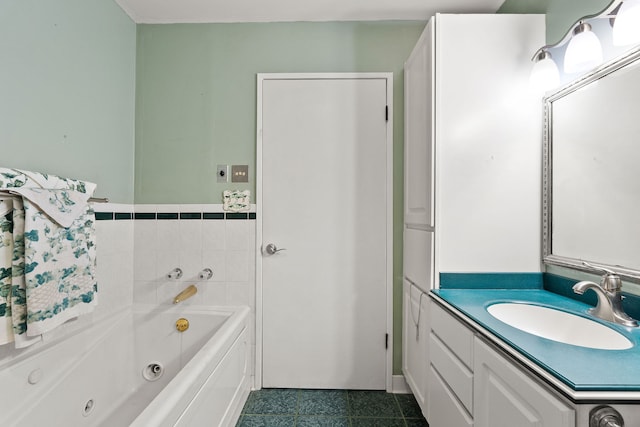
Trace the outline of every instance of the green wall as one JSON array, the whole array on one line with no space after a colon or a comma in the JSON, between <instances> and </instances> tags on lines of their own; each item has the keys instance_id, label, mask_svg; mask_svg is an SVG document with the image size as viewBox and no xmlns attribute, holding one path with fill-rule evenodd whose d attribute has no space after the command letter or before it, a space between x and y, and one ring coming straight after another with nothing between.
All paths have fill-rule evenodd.
<instances>
[{"instance_id":1,"label":"green wall","mask_svg":"<svg viewBox=\"0 0 640 427\"><path fill-rule=\"evenodd\" d=\"M45 172L92 181L98 184L97 195L109 197L114 202L133 202L136 26L113 0L1 0L0 5L0 144L2 151L0 166Z\"/></svg>"},{"instance_id":2,"label":"green wall","mask_svg":"<svg viewBox=\"0 0 640 427\"><path fill-rule=\"evenodd\" d=\"M135 192L135 203L220 203L223 189L250 189L255 196L256 125L256 73L276 72L394 72L394 260L394 374L401 371L402 246L403 166L403 64L424 28L425 22L334 22L324 23L206 24L138 25ZM215 168L217 164L249 164L250 182L244 185L216 183Z\"/></svg>"},{"instance_id":3,"label":"green wall","mask_svg":"<svg viewBox=\"0 0 640 427\"><path fill-rule=\"evenodd\" d=\"M499 9L498 13L546 13L546 44L555 44L561 40L567 33L576 21L585 16L596 14L602 11L610 4L612 0L506 0Z\"/></svg>"}]
</instances>

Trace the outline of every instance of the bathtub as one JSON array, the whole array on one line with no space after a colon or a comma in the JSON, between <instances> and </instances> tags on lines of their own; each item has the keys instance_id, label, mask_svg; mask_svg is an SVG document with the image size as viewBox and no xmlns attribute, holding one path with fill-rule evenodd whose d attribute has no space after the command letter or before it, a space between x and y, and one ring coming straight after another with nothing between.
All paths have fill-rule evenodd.
<instances>
[{"instance_id":1,"label":"bathtub","mask_svg":"<svg viewBox=\"0 0 640 427\"><path fill-rule=\"evenodd\" d=\"M138 307L107 320L97 323L89 329L23 358L18 358L0 369L0 426L34 426L49 425L113 427L128 426L234 426L249 393L251 380L249 308L213 308L177 305L160 309ZM189 320L189 328L183 332L176 330L176 322L180 317Z\"/></svg>"}]
</instances>

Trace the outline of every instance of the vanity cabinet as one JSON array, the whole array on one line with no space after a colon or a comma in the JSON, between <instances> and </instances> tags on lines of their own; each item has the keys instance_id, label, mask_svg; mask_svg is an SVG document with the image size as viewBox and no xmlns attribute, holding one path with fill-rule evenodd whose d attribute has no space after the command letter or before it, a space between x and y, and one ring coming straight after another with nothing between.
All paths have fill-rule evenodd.
<instances>
[{"instance_id":1,"label":"vanity cabinet","mask_svg":"<svg viewBox=\"0 0 640 427\"><path fill-rule=\"evenodd\" d=\"M428 400L429 416L428 421L431 427L462 427L473 426L473 381L474 377L473 368L473 332L440 307L433 303L430 309L431 315L430 322L431 328L429 340L429 389Z\"/></svg>"},{"instance_id":2,"label":"vanity cabinet","mask_svg":"<svg viewBox=\"0 0 640 427\"><path fill-rule=\"evenodd\" d=\"M431 427L535 427L575 427L575 409L527 373L489 344L475 332L435 302L431 301L431 320L428 398L429 416L427 420Z\"/></svg>"},{"instance_id":3,"label":"vanity cabinet","mask_svg":"<svg viewBox=\"0 0 640 427\"><path fill-rule=\"evenodd\" d=\"M474 372L475 376L474 393L474 418L476 427L492 427L507 426L530 427L575 427L575 411L504 357L480 338L476 337L474 347Z\"/></svg>"}]
</instances>

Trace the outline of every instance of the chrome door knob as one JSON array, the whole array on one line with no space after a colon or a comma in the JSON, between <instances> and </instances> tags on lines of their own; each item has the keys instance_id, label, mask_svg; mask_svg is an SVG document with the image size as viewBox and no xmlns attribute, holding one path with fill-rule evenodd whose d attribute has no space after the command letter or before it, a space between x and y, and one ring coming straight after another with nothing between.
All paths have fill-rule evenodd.
<instances>
[{"instance_id":1,"label":"chrome door knob","mask_svg":"<svg viewBox=\"0 0 640 427\"><path fill-rule=\"evenodd\" d=\"M267 244L264 249L264 253L268 254L269 255L273 255L281 251L286 250L286 248L280 248L282 249L277 248L275 244L271 243L269 244Z\"/></svg>"}]
</instances>

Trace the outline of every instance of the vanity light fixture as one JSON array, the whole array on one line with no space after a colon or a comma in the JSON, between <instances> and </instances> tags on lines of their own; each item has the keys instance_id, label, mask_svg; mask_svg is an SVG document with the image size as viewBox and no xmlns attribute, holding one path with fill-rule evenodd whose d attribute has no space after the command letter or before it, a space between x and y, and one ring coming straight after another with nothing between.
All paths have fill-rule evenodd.
<instances>
[{"instance_id":1,"label":"vanity light fixture","mask_svg":"<svg viewBox=\"0 0 640 427\"><path fill-rule=\"evenodd\" d=\"M557 65L548 51L542 48L536 52L536 53L532 59L534 66L531 72L530 79L530 86L537 92L543 93L559 85L560 79L559 71Z\"/></svg>"},{"instance_id":2,"label":"vanity light fixture","mask_svg":"<svg viewBox=\"0 0 640 427\"><path fill-rule=\"evenodd\" d=\"M614 46L622 46L640 43L640 0L625 0L620 6L613 23L612 36Z\"/></svg>"},{"instance_id":3,"label":"vanity light fixture","mask_svg":"<svg viewBox=\"0 0 640 427\"><path fill-rule=\"evenodd\" d=\"M576 73L590 70L603 62L603 55L601 43L597 36L591 29L591 25L581 20L578 25L574 28L572 36L566 49L564 60L564 71L567 73Z\"/></svg>"}]
</instances>

